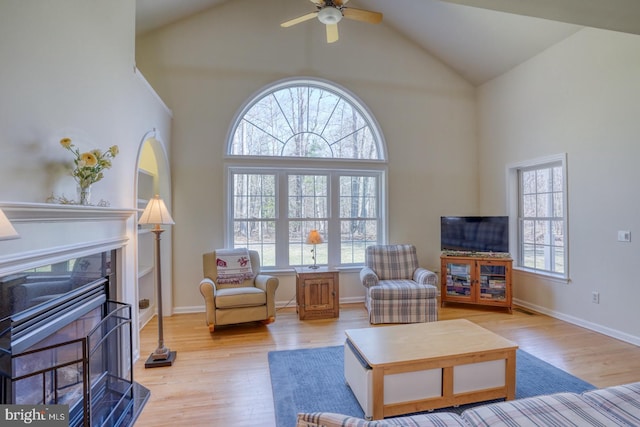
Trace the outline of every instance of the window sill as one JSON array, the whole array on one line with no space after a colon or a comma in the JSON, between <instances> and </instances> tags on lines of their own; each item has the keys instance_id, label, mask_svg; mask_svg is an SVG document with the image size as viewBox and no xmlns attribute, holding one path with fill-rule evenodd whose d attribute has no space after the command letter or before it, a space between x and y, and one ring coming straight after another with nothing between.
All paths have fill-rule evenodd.
<instances>
[{"instance_id":1,"label":"window sill","mask_svg":"<svg viewBox=\"0 0 640 427\"><path fill-rule=\"evenodd\" d=\"M266 274L282 276L296 275L295 267L276 267L266 268L262 267L260 271L261 273ZM341 266L333 267L341 273L358 273L365 265L350 265L348 266ZM326 264L322 265L318 265L322 267L326 267Z\"/></svg>"}]
</instances>

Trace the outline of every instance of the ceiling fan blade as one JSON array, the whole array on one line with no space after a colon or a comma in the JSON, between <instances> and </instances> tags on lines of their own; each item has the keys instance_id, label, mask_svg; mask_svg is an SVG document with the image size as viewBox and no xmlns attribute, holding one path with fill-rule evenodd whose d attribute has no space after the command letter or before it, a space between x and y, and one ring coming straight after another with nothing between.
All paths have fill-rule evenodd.
<instances>
[{"instance_id":1,"label":"ceiling fan blade","mask_svg":"<svg viewBox=\"0 0 640 427\"><path fill-rule=\"evenodd\" d=\"M365 10L350 8L345 7L342 11L344 17L350 19L370 23L376 24L381 22L383 17L382 13Z\"/></svg>"},{"instance_id":2,"label":"ceiling fan blade","mask_svg":"<svg viewBox=\"0 0 640 427\"><path fill-rule=\"evenodd\" d=\"M324 7L326 3L325 0L309 0L313 3L318 7Z\"/></svg>"},{"instance_id":3,"label":"ceiling fan blade","mask_svg":"<svg viewBox=\"0 0 640 427\"><path fill-rule=\"evenodd\" d=\"M333 43L337 41L339 37L338 32L338 25L336 24L327 24L326 27L327 43Z\"/></svg>"},{"instance_id":4,"label":"ceiling fan blade","mask_svg":"<svg viewBox=\"0 0 640 427\"><path fill-rule=\"evenodd\" d=\"M350 0L334 0L333 2L335 6L339 7L343 6Z\"/></svg>"},{"instance_id":5,"label":"ceiling fan blade","mask_svg":"<svg viewBox=\"0 0 640 427\"><path fill-rule=\"evenodd\" d=\"M312 19L316 17L318 13L319 12L315 11L290 20L282 23L281 22L280 26L286 28L305 21Z\"/></svg>"}]
</instances>

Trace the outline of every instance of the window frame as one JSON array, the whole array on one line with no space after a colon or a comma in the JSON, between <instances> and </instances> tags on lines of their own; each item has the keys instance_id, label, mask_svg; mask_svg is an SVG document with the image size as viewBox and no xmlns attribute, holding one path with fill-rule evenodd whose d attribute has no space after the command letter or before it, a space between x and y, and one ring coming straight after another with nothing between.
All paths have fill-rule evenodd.
<instances>
[{"instance_id":1,"label":"window frame","mask_svg":"<svg viewBox=\"0 0 640 427\"><path fill-rule=\"evenodd\" d=\"M354 94L345 88L333 82L323 79L312 77L296 77L292 78L286 78L267 85L247 98L236 113L226 135L225 159L236 158L289 158L282 156L260 156L231 154L233 150L233 139L235 130L246 114L259 100L287 87L302 85L316 87L333 93L345 99L350 105L356 109L368 125L370 131L377 145L379 154L378 159L325 158L295 157L292 159L301 160L311 159L319 161L323 160L330 161L354 161L377 162L386 164L388 158L385 140L380 127L375 117L367 106Z\"/></svg>"},{"instance_id":2,"label":"window frame","mask_svg":"<svg viewBox=\"0 0 640 427\"><path fill-rule=\"evenodd\" d=\"M344 269L360 269L364 262L359 263L341 264L340 203L339 181L341 176L375 176L377 180L378 244L386 243L388 236L388 212L387 155L386 144L378 123L365 104L349 91L335 83L306 76L280 80L261 89L247 99L238 111L228 131L224 158L224 222L225 226L224 241L225 247L232 247L234 239L233 196L234 198L233 177L234 173L261 174L276 173L276 267L264 266L263 268L270 271L287 270L295 266L289 265L289 241L288 232L287 193L282 191L287 189L288 174L315 175L327 174L329 178L329 201L328 236L325 236L328 253L328 265ZM297 85L308 85L327 90L341 97L360 113L367 123L377 145L379 158L375 159L329 158L240 155L232 154L234 132L245 113L264 97L284 88Z\"/></svg>"},{"instance_id":3,"label":"window frame","mask_svg":"<svg viewBox=\"0 0 640 427\"><path fill-rule=\"evenodd\" d=\"M328 265L343 268L360 268L364 263L341 263L341 252L340 223L342 219L339 215L340 202L339 179L344 176L372 176L377 178L378 243L386 243L388 234L387 173L386 166L374 168L352 165L348 168L333 168L328 165L321 165L314 168L310 167L302 168L292 165L288 159L275 165L270 160L269 165L256 162L252 165L248 165L241 162L230 162L225 165L225 212L224 219L226 232L224 237L225 247L231 247L234 241L233 192L233 174L273 174L276 178L276 216L274 220L276 224L276 266L263 266L265 270L279 270L301 266L288 264L289 257L288 248L290 244L288 236L288 225L290 221L295 220L288 217L287 206L288 199L287 188L289 175L327 175L329 184L328 195L328 235L324 236L328 247Z\"/></svg>"},{"instance_id":4,"label":"window frame","mask_svg":"<svg viewBox=\"0 0 640 427\"><path fill-rule=\"evenodd\" d=\"M517 255L514 258L514 268L523 271L538 275L560 280L566 283L570 280L569 251L569 240L568 187L567 164L567 153L562 153L511 164L507 166L507 196L510 224L509 228L510 252ZM523 196L521 192L520 176L521 172L548 168L558 166L562 169L563 178L562 187L562 213L564 244L564 272L560 273L523 265L524 245L522 233L523 221L521 214L521 207L523 203Z\"/></svg>"}]
</instances>

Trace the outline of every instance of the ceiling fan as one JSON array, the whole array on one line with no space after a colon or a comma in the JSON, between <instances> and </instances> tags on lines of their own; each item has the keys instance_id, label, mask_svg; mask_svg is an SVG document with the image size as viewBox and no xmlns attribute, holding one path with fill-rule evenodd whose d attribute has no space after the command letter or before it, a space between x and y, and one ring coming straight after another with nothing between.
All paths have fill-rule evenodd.
<instances>
[{"instance_id":1,"label":"ceiling fan","mask_svg":"<svg viewBox=\"0 0 640 427\"><path fill-rule=\"evenodd\" d=\"M344 7L348 0L309 0L316 5L317 10L282 23L281 27L289 27L294 25L317 17L319 21L326 25L327 42L332 43L338 40L338 23L343 17L349 19L370 23L380 23L383 17L382 13L359 9Z\"/></svg>"}]
</instances>

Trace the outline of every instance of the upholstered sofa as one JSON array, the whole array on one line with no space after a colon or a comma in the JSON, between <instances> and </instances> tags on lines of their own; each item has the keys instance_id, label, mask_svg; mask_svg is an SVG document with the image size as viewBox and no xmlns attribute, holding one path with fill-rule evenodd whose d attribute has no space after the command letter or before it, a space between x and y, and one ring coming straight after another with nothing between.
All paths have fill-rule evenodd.
<instances>
[{"instance_id":1,"label":"upholstered sofa","mask_svg":"<svg viewBox=\"0 0 640 427\"><path fill-rule=\"evenodd\" d=\"M598 426L602 427L619 426L640 426L640 382L589 391L580 394L572 393L560 393L480 405L464 411L459 415L449 412L437 412L373 421L367 421L363 419L332 413L298 413L297 427L382 427L399 426L422 427L525 427L540 426L569 427Z\"/></svg>"}]
</instances>

